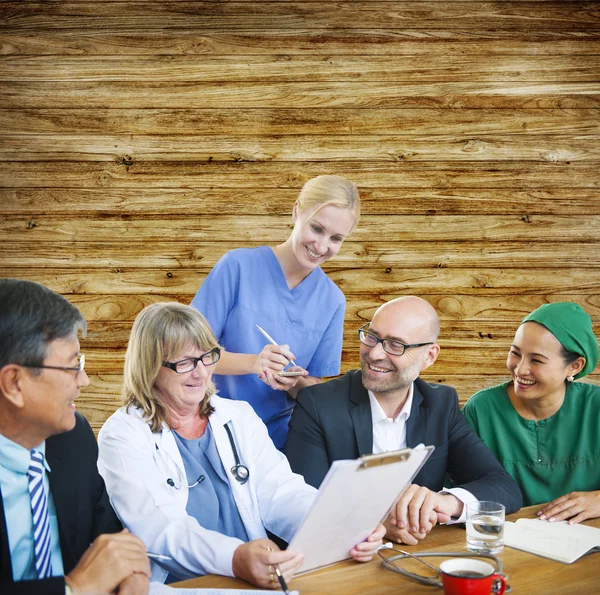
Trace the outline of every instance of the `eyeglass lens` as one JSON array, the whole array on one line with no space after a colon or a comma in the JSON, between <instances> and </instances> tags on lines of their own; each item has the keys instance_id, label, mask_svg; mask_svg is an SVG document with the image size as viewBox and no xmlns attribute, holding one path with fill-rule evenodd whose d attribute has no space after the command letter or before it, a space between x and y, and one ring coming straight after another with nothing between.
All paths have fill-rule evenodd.
<instances>
[{"instance_id":1,"label":"eyeglass lens","mask_svg":"<svg viewBox=\"0 0 600 595\"><path fill-rule=\"evenodd\" d=\"M205 366L209 366L214 364L220 359L220 352L217 350L212 350L196 358L189 358L176 362L176 373L185 373L194 370L200 361Z\"/></svg>"}]
</instances>

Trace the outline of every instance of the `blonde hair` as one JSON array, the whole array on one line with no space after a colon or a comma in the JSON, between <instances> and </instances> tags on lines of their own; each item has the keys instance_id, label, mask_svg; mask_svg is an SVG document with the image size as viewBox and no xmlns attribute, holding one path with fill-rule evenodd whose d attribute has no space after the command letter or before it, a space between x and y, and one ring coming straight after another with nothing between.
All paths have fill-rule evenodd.
<instances>
[{"instance_id":1,"label":"blonde hair","mask_svg":"<svg viewBox=\"0 0 600 595\"><path fill-rule=\"evenodd\" d=\"M354 223L351 229L354 229L358 223L360 218L360 198L358 190L355 184L351 181L344 177L335 175L321 175L307 181L302 188L298 197L297 202L299 210L303 211L316 205L326 206L331 205L350 210L354 217Z\"/></svg>"},{"instance_id":2,"label":"blonde hair","mask_svg":"<svg viewBox=\"0 0 600 595\"><path fill-rule=\"evenodd\" d=\"M178 356L189 346L193 346L205 352L220 346L217 341L204 316L197 310L179 303L170 302L153 304L143 309L134 321L125 357L124 378L122 397L126 407L133 406L142 410L145 419L151 423L152 432L159 432L167 418L168 411L163 399L155 387L155 383L162 366L162 362ZM211 380L199 408L200 415L208 416L215 410L210 404L210 398L217 391Z\"/></svg>"}]
</instances>

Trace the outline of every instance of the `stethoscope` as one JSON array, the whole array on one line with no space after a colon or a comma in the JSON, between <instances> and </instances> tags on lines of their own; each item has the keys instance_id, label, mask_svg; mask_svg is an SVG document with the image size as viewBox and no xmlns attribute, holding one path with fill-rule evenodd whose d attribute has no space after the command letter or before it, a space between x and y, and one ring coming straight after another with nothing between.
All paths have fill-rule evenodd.
<instances>
[{"instance_id":1,"label":"stethoscope","mask_svg":"<svg viewBox=\"0 0 600 595\"><path fill-rule=\"evenodd\" d=\"M235 464L230 470L236 480L243 486L248 481L250 473L248 468L241 463L239 456L231 430L226 422L224 426L227 433L234 457ZM202 473L193 484L188 485L187 482L183 482L179 479L175 479L172 477L167 477L166 482L169 486L179 490L183 487L190 489L202 483L206 478ZM163 459L166 463L167 470L172 473L171 462L177 470L177 475L181 476L181 470L177 464L172 459L170 455L165 451L168 460ZM162 452L155 441L155 450L162 458Z\"/></svg>"}]
</instances>

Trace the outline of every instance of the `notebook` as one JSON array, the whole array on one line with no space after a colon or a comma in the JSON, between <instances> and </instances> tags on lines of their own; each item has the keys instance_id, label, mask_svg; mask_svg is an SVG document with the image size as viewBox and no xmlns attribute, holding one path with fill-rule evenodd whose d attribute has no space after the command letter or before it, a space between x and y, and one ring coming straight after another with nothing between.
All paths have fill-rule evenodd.
<instances>
[{"instance_id":1,"label":"notebook","mask_svg":"<svg viewBox=\"0 0 600 595\"><path fill-rule=\"evenodd\" d=\"M585 554L595 551L600 551L600 529L580 524L570 525L565 521L551 523L547 521L536 519L519 519L515 523L506 521L504 531L504 545L520 550L568 564L572 563Z\"/></svg>"}]
</instances>

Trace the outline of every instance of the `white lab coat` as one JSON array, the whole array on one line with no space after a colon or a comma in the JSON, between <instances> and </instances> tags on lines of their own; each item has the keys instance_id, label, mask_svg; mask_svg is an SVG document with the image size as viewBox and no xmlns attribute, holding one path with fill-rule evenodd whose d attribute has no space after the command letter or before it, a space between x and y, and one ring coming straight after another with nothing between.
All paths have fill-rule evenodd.
<instances>
[{"instance_id":1,"label":"white lab coat","mask_svg":"<svg viewBox=\"0 0 600 595\"><path fill-rule=\"evenodd\" d=\"M149 551L167 555L173 558L173 562L152 562L152 580L164 582L170 571L184 579L208 573L232 576L232 555L242 541L204 528L186 512L188 489L182 458L171 430L164 424L161 432L153 434L149 424L144 421L140 410L130 407L128 412L122 407L108 419L98 435L99 449L98 468L105 481L112 505L125 526L144 541ZM250 540L266 537L265 528L289 542L315 500L317 490L306 484L301 476L293 473L285 456L275 448L263 423L246 402L223 399L215 395L210 400L216 411L209 418L217 449L227 474L234 498ZM247 484L241 485L229 471L235 464L234 454L224 424L230 425L241 463L248 467L250 474ZM167 483L168 478L175 481L174 487Z\"/></svg>"}]
</instances>

